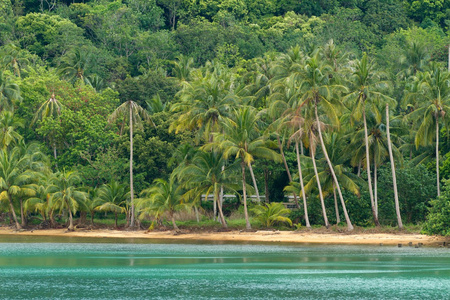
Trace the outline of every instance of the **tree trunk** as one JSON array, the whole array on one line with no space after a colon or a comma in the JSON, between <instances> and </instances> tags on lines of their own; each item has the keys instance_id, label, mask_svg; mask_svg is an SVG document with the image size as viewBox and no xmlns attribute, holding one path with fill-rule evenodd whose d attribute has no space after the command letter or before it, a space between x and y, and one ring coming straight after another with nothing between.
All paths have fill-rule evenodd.
<instances>
[{"instance_id":1,"label":"tree trunk","mask_svg":"<svg viewBox=\"0 0 450 300\"><path fill-rule=\"evenodd\" d=\"M70 206L68 210L69 212L69 225L68 230L70 231L74 231L73 217L72 212L70 208Z\"/></svg>"},{"instance_id":2,"label":"tree trunk","mask_svg":"<svg viewBox=\"0 0 450 300\"><path fill-rule=\"evenodd\" d=\"M173 226L174 230L177 231L179 230L178 226L176 224L174 216L174 213L171 213L171 219Z\"/></svg>"},{"instance_id":3,"label":"tree trunk","mask_svg":"<svg viewBox=\"0 0 450 300\"><path fill-rule=\"evenodd\" d=\"M257 198L257 202L260 202L260 198L259 191L257 185L256 180L251 163L248 164L248 165L250 172L253 183L255 190L255 191Z\"/></svg>"},{"instance_id":4,"label":"tree trunk","mask_svg":"<svg viewBox=\"0 0 450 300\"><path fill-rule=\"evenodd\" d=\"M346 221L347 225L347 230L350 231L354 229L354 228L349 218L345 203L342 194L335 172L327 152L324 142L321 130L319 118L318 116L317 105L315 105L315 113L319 136L321 144L322 149L328 165L334 182L336 186L341 203Z\"/></svg>"},{"instance_id":5,"label":"tree trunk","mask_svg":"<svg viewBox=\"0 0 450 300\"><path fill-rule=\"evenodd\" d=\"M50 223L52 228L55 228L56 226L56 222L54 216L54 211L55 210L51 209L49 215Z\"/></svg>"},{"instance_id":6,"label":"tree trunk","mask_svg":"<svg viewBox=\"0 0 450 300\"><path fill-rule=\"evenodd\" d=\"M336 188L334 182L333 184L333 190L334 200L336 216L336 224L339 224L340 222L340 218L338 205L336 192Z\"/></svg>"},{"instance_id":7,"label":"tree trunk","mask_svg":"<svg viewBox=\"0 0 450 300\"><path fill-rule=\"evenodd\" d=\"M324 201L323 194L317 169L315 158L314 150L312 150L312 146L310 144L310 153L312 161L317 184L319 192L319 196L322 210L324 221L326 228L328 228L330 227L326 213L325 205Z\"/></svg>"},{"instance_id":8,"label":"tree trunk","mask_svg":"<svg viewBox=\"0 0 450 300\"><path fill-rule=\"evenodd\" d=\"M439 122L437 114L436 116L436 165L437 183L437 195L439 198L440 194L440 184L439 165Z\"/></svg>"},{"instance_id":9,"label":"tree trunk","mask_svg":"<svg viewBox=\"0 0 450 300\"><path fill-rule=\"evenodd\" d=\"M373 192L371 175L370 168L370 158L368 140L368 134L366 118L365 109L363 112L363 117L365 136L366 160L367 171L368 181L369 193L371 202L371 206L374 222L376 226L380 226L378 219L378 216L375 209L374 197Z\"/></svg>"},{"instance_id":10,"label":"tree trunk","mask_svg":"<svg viewBox=\"0 0 450 300\"><path fill-rule=\"evenodd\" d=\"M247 207L247 200L246 187L245 168L245 163L242 158L241 166L242 172L243 196L244 208L245 222L246 220L246 229L249 230L251 229L251 225L250 225L248 212Z\"/></svg>"},{"instance_id":11,"label":"tree trunk","mask_svg":"<svg viewBox=\"0 0 450 300\"><path fill-rule=\"evenodd\" d=\"M12 216L16 226L16 230L18 230L22 229L22 227L19 223L17 219L17 216L16 216L12 200L11 196L8 193L8 197L10 206L10 212Z\"/></svg>"},{"instance_id":12,"label":"tree trunk","mask_svg":"<svg viewBox=\"0 0 450 300\"><path fill-rule=\"evenodd\" d=\"M264 176L265 192L265 203L270 203L269 192L268 184L269 176L269 172L267 168L265 168L264 171Z\"/></svg>"},{"instance_id":13,"label":"tree trunk","mask_svg":"<svg viewBox=\"0 0 450 300\"><path fill-rule=\"evenodd\" d=\"M213 209L213 220L216 221L217 211L217 207L216 194L214 193Z\"/></svg>"},{"instance_id":14,"label":"tree trunk","mask_svg":"<svg viewBox=\"0 0 450 300\"><path fill-rule=\"evenodd\" d=\"M22 227L26 227L27 225L27 220L26 215L24 211L23 201L24 200L20 199L20 204L21 220L21 225Z\"/></svg>"},{"instance_id":15,"label":"tree trunk","mask_svg":"<svg viewBox=\"0 0 450 300\"><path fill-rule=\"evenodd\" d=\"M359 177L361 177L361 159L358 164L357 175Z\"/></svg>"},{"instance_id":16,"label":"tree trunk","mask_svg":"<svg viewBox=\"0 0 450 300\"><path fill-rule=\"evenodd\" d=\"M394 197L395 207L397 218L398 225L399 229L403 229L403 226L400 212L398 194L396 178L395 164L393 154L391 141L390 136L389 115L389 106L390 105L386 104L386 128L388 143L388 148L391 166L392 175L393 181Z\"/></svg>"},{"instance_id":17,"label":"tree trunk","mask_svg":"<svg viewBox=\"0 0 450 300\"><path fill-rule=\"evenodd\" d=\"M129 106L130 134L130 200L131 204L130 223L130 228L134 228L135 226L135 214L134 197L133 176L133 126L132 111L132 107L131 102Z\"/></svg>"},{"instance_id":18,"label":"tree trunk","mask_svg":"<svg viewBox=\"0 0 450 300\"><path fill-rule=\"evenodd\" d=\"M292 178L287 162L285 157L284 152L279 136L277 134L277 141L278 145L286 171L287 174L290 182L292 182ZM297 196L295 192L293 192L294 202L297 208L300 208L298 201Z\"/></svg>"},{"instance_id":19,"label":"tree trunk","mask_svg":"<svg viewBox=\"0 0 450 300\"><path fill-rule=\"evenodd\" d=\"M299 147L299 143L300 142L296 141L295 146L296 150L297 162L298 166L299 178L301 189L303 201L304 211L306 227L308 228L312 227L310 225L307 207L307 202L306 195L304 189L304 184L303 180L301 164L300 159Z\"/></svg>"},{"instance_id":20,"label":"tree trunk","mask_svg":"<svg viewBox=\"0 0 450 300\"><path fill-rule=\"evenodd\" d=\"M196 220L198 224L200 222L199 218L199 214L197 206L195 204L194 209L196 217Z\"/></svg>"},{"instance_id":21,"label":"tree trunk","mask_svg":"<svg viewBox=\"0 0 450 300\"><path fill-rule=\"evenodd\" d=\"M118 217L117 213L114 213L115 219L115 228L118 228Z\"/></svg>"},{"instance_id":22,"label":"tree trunk","mask_svg":"<svg viewBox=\"0 0 450 300\"><path fill-rule=\"evenodd\" d=\"M56 169L58 170L57 155L56 145L54 141L53 146L53 151L55 162Z\"/></svg>"},{"instance_id":23,"label":"tree trunk","mask_svg":"<svg viewBox=\"0 0 450 300\"><path fill-rule=\"evenodd\" d=\"M220 204L218 206L219 211L219 215L220 221L224 229L228 227L224 217L222 208ZM220 191L217 187L218 184L216 182L214 187L215 191L215 201L220 201Z\"/></svg>"},{"instance_id":24,"label":"tree trunk","mask_svg":"<svg viewBox=\"0 0 450 300\"><path fill-rule=\"evenodd\" d=\"M377 217L378 215L378 201L377 184L377 166L374 157L374 184L373 189L374 187L374 196L375 210Z\"/></svg>"}]
</instances>

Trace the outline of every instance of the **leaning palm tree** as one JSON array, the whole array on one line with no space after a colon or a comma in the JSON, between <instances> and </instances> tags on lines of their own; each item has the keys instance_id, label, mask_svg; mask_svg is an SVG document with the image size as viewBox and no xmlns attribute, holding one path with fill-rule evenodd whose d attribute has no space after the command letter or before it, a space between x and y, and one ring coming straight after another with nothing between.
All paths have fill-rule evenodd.
<instances>
[{"instance_id":1,"label":"leaning palm tree","mask_svg":"<svg viewBox=\"0 0 450 300\"><path fill-rule=\"evenodd\" d=\"M63 211L68 211L69 215L69 222L68 231L74 231L73 216L77 211L81 203L85 201L86 197L86 193L79 190L77 185L82 181L78 174L72 171L67 171L63 170L63 171L57 173L55 177L52 180L53 192L49 200L49 207L52 209L58 209L62 212Z\"/></svg>"},{"instance_id":2,"label":"leaning palm tree","mask_svg":"<svg viewBox=\"0 0 450 300\"><path fill-rule=\"evenodd\" d=\"M304 93L301 99L302 101L301 107L305 105L314 108L315 123L316 123L315 127L317 131L323 153L330 169L331 174L335 183L343 210L347 225L349 231L353 230L353 226L348 215L347 211L339 183L327 151L324 141L322 131L325 127L323 122L320 121L319 114L319 107L324 114L322 116L327 118L330 122L336 126L338 126L339 122L337 114L338 104L333 104L332 89L343 89L343 86L332 85L330 81L330 67L321 60L320 52L316 52L315 54L307 59L303 69L300 74L301 81L300 84L300 88ZM329 225L326 219L327 228Z\"/></svg>"},{"instance_id":3,"label":"leaning palm tree","mask_svg":"<svg viewBox=\"0 0 450 300\"><path fill-rule=\"evenodd\" d=\"M450 73L436 65L432 65L431 70L425 73L420 83L422 90L422 98L423 100L418 108L411 112L407 117L410 120L414 120L418 127L415 139L416 149L420 146L426 146L435 143L436 167L437 189L437 195L440 196L439 156L439 141L440 123L442 120L448 129L447 123L446 112L450 110Z\"/></svg>"},{"instance_id":4,"label":"leaning palm tree","mask_svg":"<svg viewBox=\"0 0 450 300\"><path fill-rule=\"evenodd\" d=\"M139 209L141 218L147 215L152 215L159 219L165 214L168 214L173 226L174 231L179 229L175 221L175 212L183 209L187 209L191 206L184 201L183 194L184 194L183 190L175 181L175 176L171 176L171 178L167 181L163 179L155 179L153 186L142 191L142 198L139 199L137 206Z\"/></svg>"},{"instance_id":5,"label":"leaning palm tree","mask_svg":"<svg viewBox=\"0 0 450 300\"><path fill-rule=\"evenodd\" d=\"M231 118L222 121L224 133L217 134L214 143L207 144L203 149L208 150L218 147L223 153L225 160L233 156L241 163L244 211L246 222L246 228L251 230L247 207L247 196L245 172L247 166L249 170L254 184L255 192L257 189L256 180L254 174L252 164L255 158L265 158L277 161L281 161L280 155L271 148L276 148L276 145L272 145L265 136L261 135L258 125L258 121L260 116L255 108L247 106L243 106L235 110Z\"/></svg>"},{"instance_id":6,"label":"leaning palm tree","mask_svg":"<svg viewBox=\"0 0 450 300\"><path fill-rule=\"evenodd\" d=\"M122 119L128 119L129 123L130 147L130 165L129 169L130 173L130 200L131 204L130 223L130 227L133 228L135 227L135 208L133 199L134 199L133 172L133 137L134 127L141 129L143 128L143 123L153 124L146 110L142 108L139 104L131 100L129 100L121 104L109 117L107 122L112 123Z\"/></svg>"}]
</instances>

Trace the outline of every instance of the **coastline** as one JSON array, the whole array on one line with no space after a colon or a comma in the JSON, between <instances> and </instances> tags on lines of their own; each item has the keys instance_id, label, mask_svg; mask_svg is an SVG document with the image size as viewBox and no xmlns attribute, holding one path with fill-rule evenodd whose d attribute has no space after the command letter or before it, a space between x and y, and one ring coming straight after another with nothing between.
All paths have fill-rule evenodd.
<instances>
[{"instance_id":1,"label":"coastline","mask_svg":"<svg viewBox=\"0 0 450 300\"><path fill-rule=\"evenodd\" d=\"M171 231L160 231L148 232L143 230L137 231L126 231L102 229L96 230L77 230L69 233L66 229L51 229L20 231L5 227L0 227L0 242L2 235L17 236L31 236L93 238L115 238L167 240L173 241L175 240L196 242L198 241L221 242L247 242L266 243L317 244L342 245L396 245L401 244L406 247L411 243L412 247L420 243L424 246L438 247L450 242L448 237L401 233L396 234L384 233L356 233L358 234L332 232L328 233L319 233L304 231L262 231L250 232L240 231L218 232L178 233Z\"/></svg>"}]
</instances>

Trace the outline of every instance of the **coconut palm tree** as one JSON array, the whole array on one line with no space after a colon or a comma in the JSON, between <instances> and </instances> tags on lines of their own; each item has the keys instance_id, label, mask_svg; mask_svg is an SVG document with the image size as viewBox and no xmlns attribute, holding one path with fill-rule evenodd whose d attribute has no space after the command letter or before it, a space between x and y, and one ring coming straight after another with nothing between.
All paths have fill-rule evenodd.
<instances>
[{"instance_id":1,"label":"coconut palm tree","mask_svg":"<svg viewBox=\"0 0 450 300\"><path fill-rule=\"evenodd\" d=\"M58 209L61 211L59 212L66 211L69 213L69 222L68 231L74 231L73 215L78 211L78 207L85 201L86 197L86 193L79 190L78 185L82 180L76 172L63 170L63 171L56 173L54 179L53 177L51 182L53 191L49 200L49 207L52 209Z\"/></svg>"},{"instance_id":2,"label":"coconut palm tree","mask_svg":"<svg viewBox=\"0 0 450 300\"><path fill-rule=\"evenodd\" d=\"M350 101L349 107L353 107L352 112L352 119L359 121L362 117L365 135L366 163L366 168L368 179L369 194L370 196L372 212L375 225L379 226L377 211L374 198L374 193L372 185L372 179L370 163L369 144L368 136L366 111L370 111L376 114L376 119L381 120L381 115L378 109L378 104L382 101L387 102L385 103L393 102L393 99L385 95L381 92L379 90L386 87L387 83L381 80L383 76L382 72L377 72L375 63L369 59L365 52L360 60L356 60L354 63L351 79L352 86L351 91L345 98L345 100Z\"/></svg>"},{"instance_id":3,"label":"coconut palm tree","mask_svg":"<svg viewBox=\"0 0 450 300\"><path fill-rule=\"evenodd\" d=\"M62 58L60 68L60 73L68 80L73 83L79 82L81 84L90 84L88 79L85 73L91 63L91 57L90 53L85 50L80 49L76 47L73 51L68 53Z\"/></svg>"},{"instance_id":4,"label":"coconut palm tree","mask_svg":"<svg viewBox=\"0 0 450 300\"><path fill-rule=\"evenodd\" d=\"M12 110L14 109L14 105L16 102L20 102L22 99L20 95L20 89L18 85L12 82L11 78L6 76L3 72L3 71L0 70L0 110L9 109L7 110Z\"/></svg>"},{"instance_id":5,"label":"coconut palm tree","mask_svg":"<svg viewBox=\"0 0 450 300\"><path fill-rule=\"evenodd\" d=\"M114 213L115 221L115 227L118 228L118 214L127 212L127 200L130 196L130 192L125 184L121 184L115 181L111 181L109 184L105 184L98 190L97 197L97 204L96 211L108 211Z\"/></svg>"},{"instance_id":6,"label":"coconut palm tree","mask_svg":"<svg viewBox=\"0 0 450 300\"><path fill-rule=\"evenodd\" d=\"M212 151L208 152L202 151L198 151L194 157L192 163L187 165L175 172L179 181L183 182L183 186L188 189L190 194L194 194L197 198L202 195L206 195L206 200L210 194L214 194L214 201L218 204L220 221L223 227L227 229L227 224L223 212L222 207L219 202L221 187L223 187L229 190L235 191L237 184L232 180L236 178L229 173L233 170L235 165L231 164L224 168L226 161L222 154L217 151Z\"/></svg>"},{"instance_id":7,"label":"coconut palm tree","mask_svg":"<svg viewBox=\"0 0 450 300\"><path fill-rule=\"evenodd\" d=\"M111 123L124 119L124 120L128 119L129 123L130 147L130 165L129 169L130 175L130 200L131 204L130 223L130 227L133 228L135 227L135 215L134 196L133 173L133 136L134 128L143 129L143 123L148 123L154 125L145 109L144 109L138 104L132 100L128 100L120 105L108 118L108 122Z\"/></svg>"},{"instance_id":8,"label":"coconut palm tree","mask_svg":"<svg viewBox=\"0 0 450 300\"><path fill-rule=\"evenodd\" d=\"M23 155L18 147L16 147L9 151L0 150L0 201L3 200L9 203L10 212L13 217L17 230L22 229L22 227L19 223L15 211L14 202L14 198L25 197L23 196L30 197L35 195L35 191L33 182L36 178L36 173L27 168L29 163L27 155ZM23 214L23 207L21 204L21 211Z\"/></svg>"},{"instance_id":9,"label":"coconut palm tree","mask_svg":"<svg viewBox=\"0 0 450 300\"><path fill-rule=\"evenodd\" d=\"M177 231L179 229L175 221L175 212L180 210L189 208L190 204L185 202L183 197L184 191L175 181L175 176L171 176L171 178L167 181L163 179L155 179L153 186L140 192L142 196L138 201L137 206L139 209L141 219L142 218L147 215L154 215L157 219L161 218L164 214L168 214L173 226L173 229Z\"/></svg>"},{"instance_id":10,"label":"coconut palm tree","mask_svg":"<svg viewBox=\"0 0 450 300\"><path fill-rule=\"evenodd\" d=\"M240 162L242 174L242 183L244 207L244 211L246 222L246 228L251 230L247 207L247 194L245 173L246 167L249 169L254 185L257 192L256 178L255 180L252 164L255 158L264 158L277 161L281 161L280 155L271 148L275 147L266 137L261 134L258 124L260 116L255 108L247 106L236 108L231 117L223 120L223 133L216 134L214 143L207 144L204 148L206 150L211 150L217 147L222 151L225 160L233 156ZM259 193L256 194L259 200Z\"/></svg>"},{"instance_id":11,"label":"coconut palm tree","mask_svg":"<svg viewBox=\"0 0 450 300\"><path fill-rule=\"evenodd\" d=\"M439 142L440 122L447 124L446 112L450 110L450 73L437 65L432 65L431 70L424 73L420 84L422 90L421 97L423 100L418 108L411 112L408 116L408 120L414 120L418 127L415 139L416 149L420 146L426 146L435 143L436 167L437 189L437 195L440 196L439 156Z\"/></svg>"},{"instance_id":12,"label":"coconut palm tree","mask_svg":"<svg viewBox=\"0 0 450 300\"><path fill-rule=\"evenodd\" d=\"M29 56L29 53L25 50L23 50L19 47L14 44L10 43L5 46L4 49L2 57L2 64L7 68L11 68L16 76L21 77L20 69L25 65L29 63L27 56Z\"/></svg>"},{"instance_id":13,"label":"coconut palm tree","mask_svg":"<svg viewBox=\"0 0 450 300\"><path fill-rule=\"evenodd\" d=\"M324 123L320 121L319 114L319 106L323 113L322 117L326 117L333 125L338 126L339 122L337 110L339 108L338 103L331 103L335 100L332 96L332 89L343 89L344 87L330 84L330 67L323 62L320 56L320 51L318 51L307 59L303 69L300 74L301 77L300 88L304 93L301 99L302 103L301 106L309 106L314 108L315 124L315 128L318 134L322 151L328 164L332 176L337 189L341 204L343 208L348 230L353 230L353 226L349 218L338 180L334 170L325 145L322 132L325 128ZM324 208L324 203L322 206L325 222L327 227L329 226Z\"/></svg>"},{"instance_id":14,"label":"coconut palm tree","mask_svg":"<svg viewBox=\"0 0 450 300\"><path fill-rule=\"evenodd\" d=\"M23 126L23 122L15 118L13 112L4 110L0 114L0 145L1 149L5 150L12 144L16 144L23 137L15 130L18 128Z\"/></svg>"}]
</instances>

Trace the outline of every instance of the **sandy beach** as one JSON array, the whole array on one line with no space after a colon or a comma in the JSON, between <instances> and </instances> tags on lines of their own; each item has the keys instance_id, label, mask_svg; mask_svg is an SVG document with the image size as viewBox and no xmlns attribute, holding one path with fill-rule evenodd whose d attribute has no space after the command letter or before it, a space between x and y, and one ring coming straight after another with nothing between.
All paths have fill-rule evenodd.
<instances>
[{"instance_id":1,"label":"sandy beach","mask_svg":"<svg viewBox=\"0 0 450 300\"><path fill-rule=\"evenodd\" d=\"M406 246L410 243L414 246L420 243L426 246L442 246L444 242L448 243L450 239L443 237L401 233L396 234L380 233L359 233L355 234L349 233L319 233L304 231L265 231L247 232L241 231L219 232L181 233L176 233L172 231L157 231L153 232L141 231L99 230L77 230L73 232L69 232L65 229L53 229L26 231L16 231L10 228L0 227L0 240L2 235L28 236L53 236L76 237L105 238L132 238L176 240L232 242L234 241L245 242L282 243L329 244L342 245L346 244L363 245L396 245L401 244Z\"/></svg>"}]
</instances>

